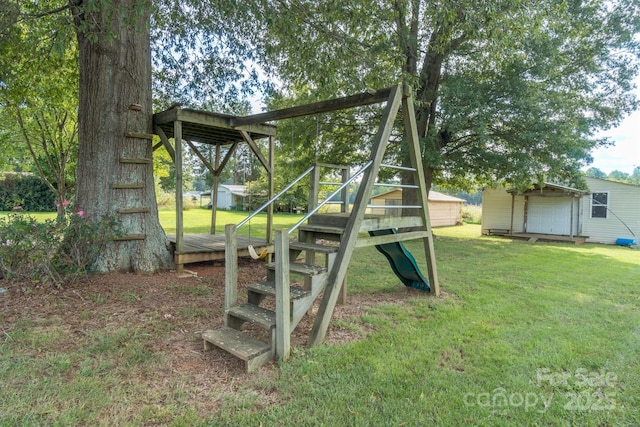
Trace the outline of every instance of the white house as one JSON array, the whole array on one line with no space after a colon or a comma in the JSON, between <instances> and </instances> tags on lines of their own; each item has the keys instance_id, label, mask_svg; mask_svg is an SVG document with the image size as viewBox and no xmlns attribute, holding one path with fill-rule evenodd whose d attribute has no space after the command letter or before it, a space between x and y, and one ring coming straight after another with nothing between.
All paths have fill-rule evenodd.
<instances>
[{"instance_id":1,"label":"white house","mask_svg":"<svg viewBox=\"0 0 640 427\"><path fill-rule=\"evenodd\" d=\"M545 183L522 193L501 188L485 188L483 192L482 213L482 233L487 234L561 236L569 240L614 244L619 239L630 239L639 241L640 235L640 186L587 177L588 191L581 190L551 183Z\"/></svg>"},{"instance_id":2,"label":"white house","mask_svg":"<svg viewBox=\"0 0 640 427\"><path fill-rule=\"evenodd\" d=\"M243 208L244 203L244 199L248 194L246 185L219 184L218 189L218 197L216 205L218 209L230 209L236 207ZM211 197L211 191L201 193L201 197L206 196ZM206 207L211 208L211 201Z\"/></svg>"}]
</instances>

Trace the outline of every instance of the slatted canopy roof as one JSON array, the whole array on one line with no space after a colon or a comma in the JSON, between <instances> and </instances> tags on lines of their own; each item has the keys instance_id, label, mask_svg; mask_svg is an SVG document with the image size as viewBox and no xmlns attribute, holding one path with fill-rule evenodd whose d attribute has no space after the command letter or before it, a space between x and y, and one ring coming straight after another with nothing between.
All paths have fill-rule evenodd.
<instances>
[{"instance_id":1,"label":"slatted canopy roof","mask_svg":"<svg viewBox=\"0 0 640 427\"><path fill-rule=\"evenodd\" d=\"M174 138L174 126L177 121L182 122L182 139L213 145L227 145L245 141L240 131L247 131L253 140L261 139L276 135L276 126L262 123L233 127L231 123L238 118L236 116L184 108L176 107L154 114L153 118L154 126L161 129L168 138Z\"/></svg>"}]
</instances>

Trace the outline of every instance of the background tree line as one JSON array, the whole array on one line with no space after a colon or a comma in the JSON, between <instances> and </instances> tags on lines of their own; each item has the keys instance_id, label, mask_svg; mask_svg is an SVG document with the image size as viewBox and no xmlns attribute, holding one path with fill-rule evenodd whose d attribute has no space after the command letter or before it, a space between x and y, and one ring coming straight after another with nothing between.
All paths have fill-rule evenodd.
<instances>
[{"instance_id":1,"label":"background tree line","mask_svg":"<svg viewBox=\"0 0 640 427\"><path fill-rule=\"evenodd\" d=\"M585 175L590 177L604 179L629 184L640 185L640 166L636 166L631 174L626 173L618 170L615 170L607 174L599 169L594 167L589 168L585 171Z\"/></svg>"}]
</instances>

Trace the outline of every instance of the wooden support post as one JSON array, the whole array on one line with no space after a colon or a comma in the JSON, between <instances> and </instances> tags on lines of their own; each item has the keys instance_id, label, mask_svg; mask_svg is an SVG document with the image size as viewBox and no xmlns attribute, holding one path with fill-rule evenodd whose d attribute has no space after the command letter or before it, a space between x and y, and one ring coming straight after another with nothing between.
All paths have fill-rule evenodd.
<instances>
[{"instance_id":1,"label":"wooden support post","mask_svg":"<svg viewBox=\"0 0 640 427\"><path fill-rule=\"evenodd\" d=\"M276 302L276 356L284 362L289 358L290 352L291 317L290 308L289 257L289 236L287 230L284 230L276 230L275 235L275 247L276 267L275 272Z\"/></svg>"},{"instance_id":2,"label":"wooden support post","mask_svg":"<svg viewBox=\"0 0 640 427\"><path fill-rule=\"evenodd\" d=\"M374 182L379 170L392 129L402 98L402 86L398 85L391 90L372 149L371 159L372 165L364 172L360 187L355 200L353 212L348 220L334 266L329 273L327 283L309 339L309 344L314 346L323 342L340 292L341 285L346 275L348 266L372 190Z\"/></svg>"},{"instance_id":3,"label":"wooden support post","mask_svg":"<svg viewBox=\"0 0 640 427\"><path fill-rule=\"evenodd\" d=\"M342 283L340 293L337 300L337 304L342 305L348 304L347 303L347 275L345 275L345 276Z\"/></svg>"},{"instance_id":4,"label":"wooden support post","mask_svg":"<svg viewBox=\"0 0 640 427\"><path fill-rule=\"evenodd\" d=\"M341 206L341 212L346 213L350 212L349 200L350 196L349 186L346 186L341 193L341 198L343 202ZM341 291L336 304L343 305L347 304L347 294L348 296L347 287L347 276L346 273L341 286ZM342 168L341 173L342 182L343 184L349 180L350 176L350 171L348 167Z\"/></svg>"},{"instance_id":5,"label":"wooden support post","mask_svg":"<svg viewBox=\"0 0 640 427\"><path fill-rule=\"evenodd\" d=\"M220 164L220 145L216 145L215 158L215 169L212 173L213 179L210 196L211 196L212 212L211 216L210 233L212 235L216 234L217 210L218 197L219 177L220 172L219 168Z\"/></svg>"},{"instance_id":6,"label":"wooden support post","mask_svg":"<svg viewBox=\"0 0 640 427\"><path fill-rule=\"evenodd\" d=\"M227 224L225 228L225 291L224 306L225 312L237 304L237 291L238 269L237 242L237 230L235 224ZM225 325L227 325L227 317L225 313Z\"/></svg>"},{"instance_id":7,"label":"wooden support post","mask_svg":"<svg viewBox=\"0 0 640 427\"><path fill-rule=\"evenodd\" d=\"M428 275L430 283L430 293L439 296L440 292L433 241L428 204L428 195L427 193L418 134L412 95L409 88L405 86L405 96L403 97L404 125L409 147L410 160L413 168L416 170L415 175L416 182L419 188L418 191L419 203L423 208L421 211L425 229L428 234L423 240L425 255L427 263Z\"/></svg>"},{"instance_id":8,"label":"wooden support post","mask_svg":"<svg viewBox=\"0 0 640 427\"><path fill-rule=\"evenodd\" d=\"M274 186L275 166L275 137L270 135L269 140L269 156L268 183L268 200L274 197L275 190ZM266 243L272 243L273 222L274 208L273 204L270 204L267 209L267 216L266 239ZM271 254L269 254L268 262L271 262Z\"/></svg>"},{"instance_id":9,"label":"wooden support post","mask_svg":"<svg viewBox=\"0 0 640 427\"><path fill-rule=\"evenodd\" d=\"M514 219L515 199L515 193L511 193L511 218L510 225L509 234L513 234L514 230Z\"/></svg>"},{"instance_id":10,"label":"wooden support post","mask_svg":"<svg viewBox=\"0 0 640 427\"><path fill-rule=\"evenodd\" d=\"M182 121L175 121L174 124L175 161L176 179L176 251L179 255L184 252L183 215L183 188L182 153ZM184 266L183 264L177 264L176 267L178 273L182 273Z\"/></svg>"},{"instance_id":11,"label":"wooden support post","mask_svg":"<svg viewBox=\"0 0 640 427\"><path fill-rule=\"evenodd\" d=\"M345 213L350 211L349 202L350 195L349 186L346 186L341 193L341 198L343 202L341 208L341 212ZM350 177L350 172L348 167L342 169L342 184L346 183Z\"/></svg>"},{"instance_id":12,"label":"wooden support post","mask_svg":"<svg viewBox=\"0 0 640 427\"><path fill-rule=\"evenodd\" d=\"M308 208L308 212L315 208L318 204L320 175L320 166L317 162L310 176L309 193L308 199L309 201Z\"/></svg>"}]
</instances>

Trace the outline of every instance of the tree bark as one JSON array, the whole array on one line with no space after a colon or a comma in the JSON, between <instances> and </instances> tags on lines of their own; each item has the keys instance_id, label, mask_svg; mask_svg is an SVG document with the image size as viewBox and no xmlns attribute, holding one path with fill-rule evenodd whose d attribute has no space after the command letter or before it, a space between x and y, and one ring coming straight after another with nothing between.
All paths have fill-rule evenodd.
<instances>
[{"instance_id":1,"label":"tree bark","mask_svg":"<svg viewBox=\"0 0 640 427\"><path fill-rule=\"evenodd\" d=\"M152 143L151 139L126 137L127 133L151 134L152 125L151 68L149 27L150 0L142 8L139 0L115 0L104 2L98 11L85 10L84 0L71 0L79 47L79 66L80 70L78 156L76 184L76 203L78 208L84 210L86 217L96 222L107 216L116 216L122 224L125 235L139 240L114 240L100 257L95 267L102 272L123 270L150 273L173 265L166 236L160 225L154 187L152 162L124 163L121 159L152 159ZM130 207L149 207L149 213L119 214L119 209ZM115 183L143 183L143 189L113 189Z\"/></svg>"}]
</instances>

